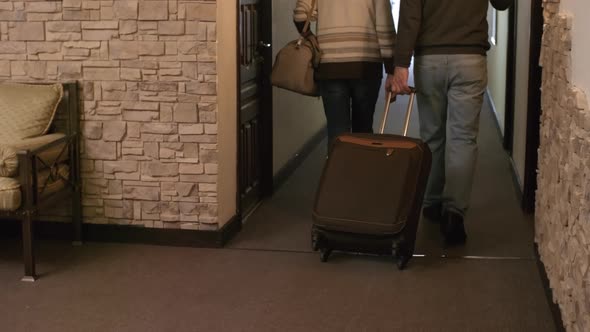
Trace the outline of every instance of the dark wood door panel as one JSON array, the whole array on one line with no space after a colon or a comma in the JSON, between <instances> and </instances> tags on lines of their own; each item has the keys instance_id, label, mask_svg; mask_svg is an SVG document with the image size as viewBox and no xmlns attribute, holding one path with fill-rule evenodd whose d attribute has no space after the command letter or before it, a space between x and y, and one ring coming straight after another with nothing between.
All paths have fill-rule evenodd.
<instances>
[{"instance_id":1,"label":"dark wood door panel","mask_svg":"<svg viewBox=\"0 0 590 332\"><path fill-rule=\"evenodd\" d=\"M272 118L268 119L271 114L269 97L272 93L264 90L269 88L267 75L268 67L264 67L271 62L269 49L262 48L261 36L270 34L271 20L262 20L264 13L270 13L271 0L240 0L239 14L239 48L240 80L239 94L240 98L239 117L239 155L238 172L240 179L240 208L243 214L248 213L260 200L262 196L262 186L265 158L268 148L263 137L272 137L264 132L273 129L264 125L272 122Z\"/></svg>"}]
</instances>

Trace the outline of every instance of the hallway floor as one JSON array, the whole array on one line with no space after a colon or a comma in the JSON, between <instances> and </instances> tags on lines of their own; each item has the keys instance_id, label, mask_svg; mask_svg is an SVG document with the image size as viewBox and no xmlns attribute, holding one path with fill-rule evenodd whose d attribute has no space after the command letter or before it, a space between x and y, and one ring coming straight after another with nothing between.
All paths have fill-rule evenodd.
<instances>
[{"instance_id":1,"label":"hallway floor","mask_svg":"<svg viewBox=\"0 0 590 332\"><path fill-rule=\"evenodd\" d=\"M417 254L439 257L443 255L455 257L470 256L488 256L506 259L533 260L533 219L522 212L512 178L509 159L502 147L492 111L486 101L481 114L478 163L476 171L471 207L466 218L466 227L469 238L465 246L446 251L442 249L442 243L437 226L426 222L421 223L418 235ZM260 206L256 212L247 220L243 231L231 245L233 248L281 250L303 252L311 252L310 241L311 213L316 187L319 181L327 149L325 141L310 155L304 163L274 195ZM401 133L408 97L402 96L391 108L386 128L387 133ZM410 124L409 136L419 137L418 113L416 106ZM383 112L377 112L375 116L375 129L381 120ZM380 98L377 109L382 110L384 98Z\"/></svg>"},{"instance_id":2,"label":"hallway floor","mask_svg":"<svg viewBox=\"0 0 590 332\"><path fill-rule=\"evenodd\" d=\"M0 331L143 331L451 331L556 331L533 255L533 223L520 211L511 178L509 162L501 148L490 110L485 109L482 115L480 154L472 207L467 218L468 243L465 247L448 251L443 250L436 225L421 223L417 253L424 257L416 257L405 271L399 272L388 257L333 254L328 263L321 263L318 254L310 250L311 205L325 154L324 144L317 149L275 195L266 201L247 220L241 233L224 249L205 249L116 244L88 243L78 248L62 242L41 241L38 269L42 274L41 279L33 284L19 282L22 269L19 240L0 240ZM401 102L396 105L388 132L393 130L401 115ZM416 136L417 122L413 121L412 134Z\"/></svg>"}]
</instances>

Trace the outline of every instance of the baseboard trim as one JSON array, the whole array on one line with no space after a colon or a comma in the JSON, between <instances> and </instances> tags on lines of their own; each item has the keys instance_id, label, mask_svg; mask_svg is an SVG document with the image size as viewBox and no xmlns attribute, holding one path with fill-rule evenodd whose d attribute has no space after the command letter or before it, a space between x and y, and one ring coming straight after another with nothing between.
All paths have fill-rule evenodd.
<instances>
[{"instance_id":1,"label":"baseboard trim","mask_svg":"<svg viewBox=\"0 0 590 332\"><path fill-rule=\"evenodd\" d=\"M537 266L538 270L543 286L548 304L549 304L557 332L565 332L566 330L563 321L560 308L558 304L554 300L552 291L548 277L546 271L544 264L541 260L540 255L538 250L538 246L535 242L534 247L534 252Z\"/></svg>"},{"instance_id":2,"label":"baseboard trim","mask_svg":"<svg viewBox=\"0 0 590 332\"><path fill-rule=\"evenodd\" d=\"M522 183L515 163L512 157L508 152L508 158L510 166L510 171L513 182L513 186L519 202L523 201L523 197ZM494 117L494 122L498 135L503 144L504 141L504 136L501 131L500 124L498 120L497 113L494 102L491 96L489 89L486 89L486 99L489 105L492 110Z\"/></svg>"},{"instance_id":3,"label":"baseboard trim","mask_svg":"<svg viewBox=\"0 0 590 332\"><path fill-rule=\"evenodd\" d=\"M517 168L515 163L512 157L507 158L509 159L511 175L513 182L513 186L517 196L519 202L522 202L523 198L523 194L520 177L518 174Z\"/></svg>"},{"instance_id":4,"label":"baseboard trim","mask_svg":"<svg viewBox=\"0 0 590 332\"><path fill-rule=\"evenodd\" d=\"M273 178L273 190L276 192L287 180L311 153L327 136L325 127L322 127L319 131L310 138L302 147L276 174Z\"/></svg>"},{"instance_id":5,"label":"baseboard trim","mask_svg":"<svg viewBox=\"0 0 590 332\"><path fill-rule=\"evenodd\" d=\"M497 110L495 106L495 104L491 96L489 89L486 89L486 93L485 93L487 101L491 109L494 116L494 121L497 132L502 142L503 142L504 138L504 133L503 135L502 130L498 119L498 115Z\"/></svg>"},{"instance_id":6,"label":"baseboard trim","mask_svg":"<svg viewBox=\"0 0 590 332\"><path fill-rule=\"evenodd\" d=\"M138 226L103 224L83 224L83 240L90 242L127 243L187 247L214 248L221 248L235 236L241 229L242 225L241 218L235 215L223 226L218 230L207 231L203 230L193 230L149 228ZM41 239L61 240L70 241L72 237L72 227L70 223L56 222L36 222L35 227L36 236ZM0 223L0 233L15 235L20 233L20 222L15 220Z\"/></svg>"},{"instance_id":7,"label":"baseboard trim","mask_svg":"<svg viewBox=\"0 0 590 332\"><path fill-rule=\"evenodd\" d=\"M229 221L225 223L219 231L219 246L222 247L226 245L230 241L241 231L242 227L242 218L238 215L234 215Z\"/></svg>"}]
</instances>

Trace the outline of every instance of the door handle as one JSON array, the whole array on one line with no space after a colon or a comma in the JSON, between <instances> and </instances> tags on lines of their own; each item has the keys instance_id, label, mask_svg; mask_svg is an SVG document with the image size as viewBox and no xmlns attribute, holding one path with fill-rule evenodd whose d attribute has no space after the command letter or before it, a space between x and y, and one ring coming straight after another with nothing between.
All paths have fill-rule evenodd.
<instances>
[{"instance_id":1,"label":"door handle","mask_svg":"<svg viewBox=\"0 0 590 332\"><path fill-rule=\"evenodd\" d=\"M260 47L269 48L272 46L270 43L266 43L262 41L259 41L259 45Z\"/></svg>"}]
</instances>

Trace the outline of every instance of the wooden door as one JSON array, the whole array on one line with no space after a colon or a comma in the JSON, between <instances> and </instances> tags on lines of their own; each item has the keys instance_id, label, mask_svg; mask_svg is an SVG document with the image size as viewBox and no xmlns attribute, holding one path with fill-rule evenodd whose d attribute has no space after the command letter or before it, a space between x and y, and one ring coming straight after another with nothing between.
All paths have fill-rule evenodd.
<instances>
[{"instance_id":1,"label":"wooden door","mask_svg":"<svg viewBox=\"0 0 590 332\"><path fill-rule=\"evenodd\" d=\"M239 131L238 135L239 143L238 147L239 153L238 172L240 196L240 212L244 215L249 213L272 187L272 88L269 80L272 63L272 48L270 43L272 39L271 26L272 22L271 13L271 0L239 0L238 20L239 34L239 60L240 64L239 83Z\"/></svg>"}]
</instances>

